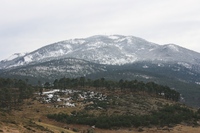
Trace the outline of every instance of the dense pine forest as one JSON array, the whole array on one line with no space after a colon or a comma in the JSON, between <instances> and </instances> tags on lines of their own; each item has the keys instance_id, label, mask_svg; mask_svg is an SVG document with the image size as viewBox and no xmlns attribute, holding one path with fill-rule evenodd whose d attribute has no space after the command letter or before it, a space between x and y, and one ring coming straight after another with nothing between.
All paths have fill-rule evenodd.
<instances>
[{"instance_id":1,"label":"dense pine forest","mask_svg":"<svg viewBox=\"0 0 200 133\"><path fill-rule=\"evenodd\" d=\"M120 89L123 93L123 91L138 92L145 92L156 95L161 96L167 99L175 101L179 101L180 97L180 93L176 92L178 91L173 90L166 86L159 85L153 82L143 83L145 82L135 80L131 81L123 80L122 79L118 82L105 80L104 78L94 80L88 79L87 80L84 76L79 78L74 79L66 78L56 79L53 83L45 82L47 83L42 83L38 80L38 85L33 87L32 85L28 84L28 79L24 80L26 81L20 80L7 78L7 79L0 78L0 107L3 108L7 108L9 109L17 107L18 105L22 103L24 99L26 99L30 98L33 94L33 93L38 91L42 94L43 87L47 89L53 89L53 88L62 90L67 89L72 89L89 87L93 87L97 89L99 89L103 88L109 90L113 90Z\"/></svg>"},{"instance_id":2,"label":"dense pine forest","mask_svg":"<svg viewBox=\"0 0 200 133\"><path fill-rule=\"evenodd\" d=\"M120 89L121 91L140 92L146 92L152 94L158 95L170 100L177 101L179 101L180 97L180 93L176 91L171 89L167 86L159 85L153 82L144 83L143 81L131 80L133 81L124 80L122 79L117 82L116 81L106 80L103 78L94 80L88 79L85 78L85 77L82 77L74 79L66 78L56 79L53 83L53 88L58 89L64 89L82 87L82 88L87 87L94 87L97 89L106 88L104 89L111 90ZM47 82L43 85L47 88L50 87L50 83Z\"/></svg>"},{"instance_id":3,"label":"dense pine forest","mask_svg":"<svg viewBox=\"0 0 200 133\"><path fill-rule=\"evenodd\" d=\"M15 109L19 107L21 103L22 104L23 104L23 100L31 97L35 91L33 87L32 86L28 84L28 78L26 81L14 79L9 79L11 78L6 79L0 78L0 108L2 108L8 110Z\"/></svg>"}]
</instances>

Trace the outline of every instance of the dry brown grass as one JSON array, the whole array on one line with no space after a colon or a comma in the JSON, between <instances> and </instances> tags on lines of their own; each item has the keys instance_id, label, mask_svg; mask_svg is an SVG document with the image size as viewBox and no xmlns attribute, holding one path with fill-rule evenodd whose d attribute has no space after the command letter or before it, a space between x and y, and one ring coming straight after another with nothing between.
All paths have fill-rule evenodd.
<instances>
[{"instance_id":1,"label":"dry brown grass","mask_svg":"<svg viewBox=\"0 0 200 133\"><path fill-rule=\"evenodd\" d=\"M54 126L56 127L50 125L51 123L55 124L54 123L53 121L49 121L48 120L46 117L47 114L52 113L60 113L58 112L68 113L75 109L69 108L58 108L60 109L48 107L53 105L43 104L42 104L37 101L33 101L30 99L26 101L25 101L24 105L20 107L20 108L16 110L12 110L11 112L1 112L0 110L0 133L2 132L5 133L31 133L35 132L40 133L50 132L61 133L61 128ZM66 133L73 133L63 128L63 131ZM38 121L42 121L46 122L46 126L45 123L38 123Z\"/></svg>"},{"instance_id":2,"label":"dry brown grass","mask_svg":"<svg viewBox=\"0 0 200 133\"><path fill-rule=\"evenodd\" d=\"M0 132L7 133L34 133L32 132L41 133L45 133L50 132L61 133L62 131L66 133L73 133L72 129L78 129L80 133L82 131L86 131L91 128L91 127L83 125L70 125L62 123L57 122L53 120L49 120L46 116L48 114L60 113L61 112L65 113L69 113L73 111L73 110L77 110L77 111L82 109L82 107L66 108L57 108L51 107L54 105L52 104L42 104L35 100L34 101L30 99L25 101L24 105L17 110L14 110L9 113L1 112L0 110ZM167 132L174 133L200 133L200 127L196 127L181 125L179 125L172 128L165 127L163 128L158 128L154 127L150 128L127 128L116 130L107 130L95 128L94 131L96 133L138 133L142 130L142 133L169 133ZM141 94L145 97L142 97L140 93L138 97L136 94L135 98L131 99L127 97L127 100L133 100L131 101L141 102L147 104L145 108L150 106L152 110L157 109L160 105L158 104L173 104L173 102L157 97L153 97L149 95L145 94ZM137 112L141 112L142 106L140 108L140 106L131 111ZM119 108L111 108L113 109L108 109L108 113L111 113L115 111L115 110L119 110ZM117 95L123 95L126 97L128 94L123 94L120 92L116 92ZM122 104L126 102L126 100L119 101L117 102L122 102ZM104 90L105 91L103 92L108 94L110 93ZM138 105L136 104L134 105L130 105L128 106L133 106ZM123 110L127 110L122 108L122 112ZM71 130L66 130L69 128Z\"/></svg>"}]
</instances>

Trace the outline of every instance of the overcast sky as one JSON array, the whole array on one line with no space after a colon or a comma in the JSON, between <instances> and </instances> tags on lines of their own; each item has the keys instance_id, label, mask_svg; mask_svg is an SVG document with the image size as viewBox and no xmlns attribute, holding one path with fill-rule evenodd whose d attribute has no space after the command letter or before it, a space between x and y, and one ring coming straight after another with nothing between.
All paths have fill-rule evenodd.
<instances>
[{"instance_id":1,"label":"overcast sky","mask_svg":"<svg viewBox=\"0 0 200 133\"><path fill-rule=\"evenodd\" d=\"M0 0L0 60L4 59L15 53L30 52L48 44L68 39L89 37L95 35L111 35L116 34L137 36L158 44L163 44L172 43L200 52L200 0Z\"/></svg>"}]
</instances>

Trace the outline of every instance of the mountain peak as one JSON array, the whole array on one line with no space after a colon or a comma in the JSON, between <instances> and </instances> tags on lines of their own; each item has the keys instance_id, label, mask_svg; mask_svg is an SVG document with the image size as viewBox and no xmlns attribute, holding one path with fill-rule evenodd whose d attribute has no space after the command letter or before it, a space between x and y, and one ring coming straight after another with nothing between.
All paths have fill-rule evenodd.
<instances>
[{"instance_id":1,"label":"mountain peak","mask_svg":"<svg viewBox=\"0 0 200 133\"><path fill-rule=\"evenodd\" d=\"M182 49L178 46L174 44L159 45L154 43L149 42L141 38L136 37L132 36L114 35L106 36L108 35L97 35L86 38L74 39L63 41L48 45L32 52L27 54L17 54L8 60L4 60L4 61L0 63L0 68L3 69L10 68L14 66L21 66L31 64L35 64L52 60L56 60L64 58L74 58L86 60L92 62L101 64L116 65L120 65L133 63L137 61L153 61L157 60L161 61L178 61L194 63L195 60L190 59L195 57L196 60L200 60L200 54L195 53L186 49Z\"/></svg>"},{"instance_id":2,"label":"mountain peak","mask_svg":"<svg viewBox=\"0 0 200 133\"><path fill-rule=\"evenodd\" d=\"M164 48L167 48L173 51L178 52L179 52L179 46L178 46L174 44L168 44L164 45Z\"/></svg>"}]
</instances>

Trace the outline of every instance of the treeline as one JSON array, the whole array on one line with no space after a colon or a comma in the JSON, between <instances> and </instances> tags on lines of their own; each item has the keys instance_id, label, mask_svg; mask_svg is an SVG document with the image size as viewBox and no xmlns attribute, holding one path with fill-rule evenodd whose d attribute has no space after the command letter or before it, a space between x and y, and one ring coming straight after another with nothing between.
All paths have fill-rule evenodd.
<instances>
[{"instance_id":1,"label":"treeline","mask_svg":"<svg viewBox=\"0 0 200 133\"><path fill-rule=\"evenodd\" d=\"M32 96L34 90L31 85L28 85L28 80L25 81L21 80L6 78L8 79L0 78L0 108L4 108L5 109L10 110L19 106L23 101L23 100L28 98Z\"/></svg>"},{"instance_id":2,"label":"treeline","mask_svg":"<svg viewBox=\"0 0 200 133\"><path fill-rule=\"evenodd\" d=\"M153 111L151 115L114 115L106 116L108 115L102 115L98 116L90 115L85 112L72 113L71 115L66 114L62 113L56 114L50 114L46 116L50 119L53 119L57 121L62 122L69 124L80 124L93 126L94 125L99 128L103 128L108 129L123 127L135 127L146 126L144 127L151 126L171 126L182 123L182 122L194 124L197 124L197 122L200 118L200 116L199 112L194 112L191 110L185 107L181 107L180 105L169 105L158 111L154 112Z\"/></svg>"},{"instance_id":3,"label":"treeline","mask_svg":"<svg viewBox=\"0 0 200 133\"><path fill-rule=\"evenodd\" d=\"M121 91L127 91L136 92L141 91L146 92L157 95L162 96L167 99L169 99L175 101L179 101L180 97L180 93L176 91L171 89L167 86L159 85L153 82L143 83L145 82L134 80L130 81L126 80L122 80L122 79L117 82L115 81L106 80L103 78L94 80L83 78L85 77L83 77L74 79L66 78L56 79L53 83L53 88L58 89L58 88L63 89L73 88L78 87L94 87L98 89L99 88L105 88L110 90L115 89L121 89ZM50 86L50 83L47 82L43 85L47 88L51 87Z\"/></svg>"}]
</instances>

